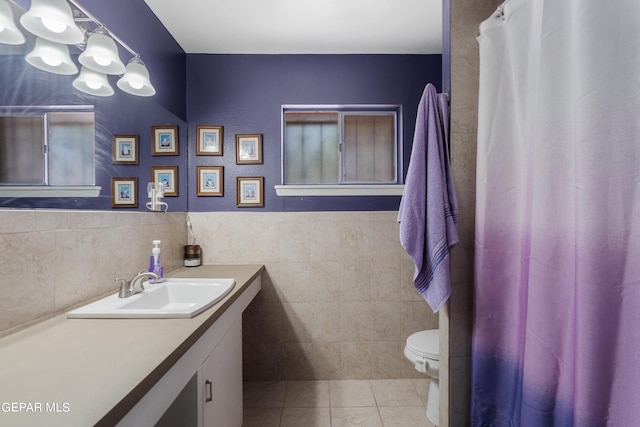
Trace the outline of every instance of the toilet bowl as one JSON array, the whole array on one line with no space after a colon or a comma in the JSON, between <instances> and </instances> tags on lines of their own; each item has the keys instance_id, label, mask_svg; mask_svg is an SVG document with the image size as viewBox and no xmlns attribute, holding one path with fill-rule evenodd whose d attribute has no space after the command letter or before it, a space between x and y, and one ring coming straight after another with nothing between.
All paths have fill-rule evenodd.
<instances>
[{"instance_id":1,"label":"toilet bowl","mask_svg":"<svg viewBox=\"0 0 640 427\"><path fill-rule=\"evenodd\" d=\"M414 333L407 338L406 345L404 351L405 356L414 366L417 371L427 374L430 380L426 414L427 418L433 425L438 426L439 416L439 330L425 330Z\"/></svg>"}]
</instances>

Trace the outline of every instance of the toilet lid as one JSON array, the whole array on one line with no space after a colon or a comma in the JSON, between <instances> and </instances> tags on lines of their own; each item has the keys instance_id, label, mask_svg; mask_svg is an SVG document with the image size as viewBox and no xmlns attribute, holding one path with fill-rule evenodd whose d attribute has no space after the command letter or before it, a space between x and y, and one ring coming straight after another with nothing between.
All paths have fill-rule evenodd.
<instances>
[{"instance_id":1,"label":"toilet lid","mask_svg":"<svg viewBox=\"0 0 640 427\"><path fill-rule=\"evenodd\" d=\"M408 337L407 342L407 347L417 354L431 359L438 360L439 358L439 330L435 329L433 330L426 330L417 332Z\"/></svg>"}]
</instances>

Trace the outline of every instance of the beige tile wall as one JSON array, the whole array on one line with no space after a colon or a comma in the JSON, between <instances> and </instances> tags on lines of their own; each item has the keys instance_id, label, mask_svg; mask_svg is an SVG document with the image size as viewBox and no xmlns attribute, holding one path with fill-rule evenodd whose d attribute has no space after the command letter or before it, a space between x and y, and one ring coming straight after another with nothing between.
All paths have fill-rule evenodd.
<instances>
[{"instance_id":1,"label":"beige tile wall","mask_svg":"<svg viewBox=\"0 0 640 427\"><path fill-rule=\"evenodd\" d=\"M438 327L438 318L412 287L413 265L400 245L398 235L397 212L324 212L302 213L224 212L220 213L189 213L198 244L202 246L204 263L263 263L267 271L263 278L263 288L244 316L245 380L362 379L421 377L404 358L403 349L407 336L418 330Z\"/></svg>"},{"instance_id":2,"label":"beige tile wall","mask_svg":"<svg viewBox=\"0 0 640 427\"><path fill-rule=\"evenodd\" d=\"M438 327L438 320L412 286L413 265L398 241L397 212L332 212L298 213L226 212L226 213L190 213L197 241L203 248L205 263L264 263L267 267L262 291L245 315L245 375L247 379L364 379L421 377L404 358L402 351L407 336L418 330ZM114 277L130 277L147 266L152 239L161 239L165 268L170 271L182 264L182 247L186 242L186 213L161 214L137 212L36 210L4 209L0 214L0 337L35 321L67 310L72 306L115 291Z\"/></svg>"},{"instance_id":3,"label":"beige tile wall","mask_svg":"<svg viewBox=\"0 0 640 427\"><path fill-rule=\"evenodd\" d=\"M71 306L117 290L114 278L119 277L129 278L148 266L153 239L161 239L165 270L175 269L182 264L183 246L186 242L186 214L180 213L38 210L5 209L0 211L0 336L36 320L65 311Z\"/></svg>"},{"instance_id":4,"label":"beige tile wall","mask_svg":"<svg viewBox=\"0 0 640 427\"><path fill-rule=\"evenodd\" d=\"M446 308L440 314L441 337L440 426L469 426L472 315L473 303L473 274L476 168L476 148L478 81L478 46L476 40L479 24L490 16L504 0L451 0L451 145L452 167L459 206L459 222L458 227L460 242L451 252L452 294Z\"/></svg>"}]
</instances>

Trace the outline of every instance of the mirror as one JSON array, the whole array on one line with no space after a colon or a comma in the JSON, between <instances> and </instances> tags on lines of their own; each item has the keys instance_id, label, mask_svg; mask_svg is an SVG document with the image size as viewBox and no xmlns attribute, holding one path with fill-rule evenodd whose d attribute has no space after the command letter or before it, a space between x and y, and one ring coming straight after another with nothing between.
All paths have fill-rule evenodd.
<instances>
[{"instance_id":1,"label":"mirror","mask_svg":"<svg viewBox=\"0 0 640 427\"><path fill-rule=\"evenodd\" d=\"M101 97L88 95L73 88L72 81L78 76L53 74L29 65L24 56L33 50L36 38L19 25L19 19L26 9L9 0L9 4L14 12L14 19L27 41L21 45L0 44L0 85L3 89L0 93L0 115L7 116L7 111L22 112L44 111L53 116L64 111L64 106L84 106L93 111L95 139L94 155L84 153L82 159L76 156L77 147L66 147L61 151L49 152L48 159L58 158L59 164L66 168L58 175L67 176L86 175L87 166L95 176L95 185L102 188L98 197L51 198L47 197L0 197L0 207L111 210L111 177L137 177L140 184L138 210L145 210L146 183L150 180L152 166L176 166L178 171L176 195L168 200L170 211L187 211L187 170L187 123L158 102L158 96L146 98L130 95L117 89L115 84L119 76L109 76L109 82L115 89L113 97ZM177 156L152 157L151 152L151 127L160 125L178 126L178 141L183 147ZM112 163L112 136L122 134L137 135L140 142L138 165ZM70 54L74 63L78 65L79 48L70 45ZM48 179L44 175L37 179L29 178L27 184L31 185ZM0 121L0 135L7 132L8 121ZM4 177L10 172L6 168L0 171L0 177ZM0 186L9 184L6 179L0 178ZM0 141L0 154L2 145L17 143ZM17 138L24 144L23 135ZM40 167L31 164L30 168ZM68 181L62 185L71 185Z\"/></svg>"}]
</instances>

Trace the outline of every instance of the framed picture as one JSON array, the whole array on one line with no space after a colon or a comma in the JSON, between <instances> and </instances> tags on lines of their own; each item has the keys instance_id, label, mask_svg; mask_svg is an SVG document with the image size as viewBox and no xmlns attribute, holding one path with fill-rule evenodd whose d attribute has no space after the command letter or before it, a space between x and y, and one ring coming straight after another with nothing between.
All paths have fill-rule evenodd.
<instances>
[{"instance_id":1,"label":"framed picture","mask_svg":"<svg viewBox=\"0 0 640 427\"><path fill-rule=\"evenodd\" d=\"M138 207L137 192L137 177L120 177L116 178L111 178L111 208L123 208L127 207L136 208Z\"/></svg>"},{"instance_id":2,"label":"framed picture","mask_svg":"<svg viewBox=\"0 0 640 427\"><path fill-rule=\"evenodd\" d=\"M262 153L262 135L258 134L246 135L240 135L236 135L236 164L263 164Z\"/></svg>"},{"instance_id":3,"label":"framed picture","mask_svg":"<svg viewBox=\"0 0 640 427\"><path fill-rule=\"evenodd\" d=\"M138 135L112 135L112 160L113 164L127 164L138 165L139 161L138 152Z\"/></svg>"},{"instance_id":4,"label":"framed picture","mask_svg":"<svg viewBox=\"0 0 640 427\"><path fill-rule=\"evenodd\" d=\"M179 155L178 136L178 126L152 126L152 155L156 156L163 155Z\"/></svg>"},{"instance_id":5,"label":"framed picture","mask_svg":"<svg viewBox=\"0 0 640 427\"><path fill-rule=\"evenodd\" d=\"M151 166L151 181L158 183L159 182L163 182L165 186L164 196L178 196L178 172L177 174L178 166Z\"/></svg>"},{"instance_id":6,"label":"framed picture","mask_svg":"<svg viewBox=\"0 0 640 427\"><path fill-rule=\"evenodd\" d=\"M223 196L224 185L223 166L197 166L197 196Z\"/></svg>"},{"instance_id":7,"label":"framed picture","mask_svg":"<svg viewBox=\"0 0 640 427\"><path fill-rule=\"evenodd\" d=\"M237 177L237 207L264 207L264 196L263 192L264 184L264 177Z\"/></svg>"},{"instance_id":8,"label":"framed picture","mask_svg":"<svg viewBox=\"0 0 640 427\"><path fill-rule=\"evenodd\" d=\"M196 126L196 155L223 156L223 126Z\"/></svg>"}]
</instances>

